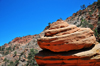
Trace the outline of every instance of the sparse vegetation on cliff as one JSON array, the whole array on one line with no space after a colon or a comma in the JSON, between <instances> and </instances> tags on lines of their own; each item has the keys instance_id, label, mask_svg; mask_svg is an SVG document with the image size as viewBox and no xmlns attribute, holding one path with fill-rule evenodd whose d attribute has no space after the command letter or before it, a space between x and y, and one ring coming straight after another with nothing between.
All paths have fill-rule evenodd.
<instances>
[{"instance_id":1,"label":"sparse vegetation on cliff","mask_svg":"<svg viewBox=\"0 0 100 66\"><path fill-rule=\"evenodd\" d=\"M34 58L36 53L38 53L37 50L33 49L30 49L30 52L28 56L28 62L26 66L38 66L38 65L35 60Z\"/></svg>"}]
</instances>

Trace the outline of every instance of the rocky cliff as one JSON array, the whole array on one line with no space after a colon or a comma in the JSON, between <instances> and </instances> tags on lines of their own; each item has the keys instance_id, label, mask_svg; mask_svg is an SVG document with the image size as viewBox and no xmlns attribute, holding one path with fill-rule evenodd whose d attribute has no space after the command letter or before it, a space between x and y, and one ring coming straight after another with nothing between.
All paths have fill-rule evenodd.
<instances>
[{"instance_id":1,"label":"rocky cliff","mask_svg":"<svg viewBox=\"0 0 100 66\"><path fill-rule=\"evenodd\" d=\"M31 35L22 37L18 37L13 40L7 44L7 43L0 47L0 66L26 66L28 64L28 60L30 59L28 59L30 52L31 54L31 50L34 50L35 52L35 53L41 50L37 43L37 38L39 38L41 34L39 35ZM34 60L34 65L38 65L37 64ZM33 55L34 57L34 54Z\"/></svg>"},{"instance_id":2,"label":"rocky cliff","mask_svg":"<svg viewBox=\"0 0 100 66\"><path fill-rule=\"evenodd\" d=\"M100 34L100 6L98 5L98 3L100 4L99 2L95 2L93 4L89 5L88 7L82 10L80 10L75 13L73 13L73 15L67 18L65 21L68 22L69 24L73 24L79 27L86 27L86 28L88 27L91 28L95 32L94 34L95 34L97 41L99 41L100 42L100 38L99 37L100 35L99 34ZM99 32L97 33L97 32ZM99 34L98 34L99 33Z\"/></svg>"}]
</instances>

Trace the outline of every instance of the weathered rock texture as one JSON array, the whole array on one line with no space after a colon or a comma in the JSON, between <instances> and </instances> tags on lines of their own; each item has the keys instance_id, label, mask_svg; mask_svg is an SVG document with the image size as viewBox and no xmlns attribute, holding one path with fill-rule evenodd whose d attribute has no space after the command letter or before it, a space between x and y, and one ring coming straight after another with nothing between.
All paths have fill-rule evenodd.
<instances>
[{"instance_id":1,"label":"weathered rock texture","mask_svg":"<svg viewBox=\"0 0 100 66\"><path fill-rule=\"evenodd\" d=\"M96 39L92 30L88 28L81 28L77 27L74 25L70 25L67 23L61 20L56 22L55 22L51 24L50 25L48 29L44 31L45 36L42 36L42 37L38 39L38 43L39 45L43 50L41 51L37 54L36 54L35 58L37 62L39 65L40 66L100 66L100 45L97 41L96 43Z\"/></svg>"},{"instance_id":2,"label":"weathered rock texture","mask_svg":"<svg viewBox=\"0 0 100 66\"><path fill-rule=\"evenodd\" d=\"M62 21L56 21L58 22L53 22L55 23L51 24L49 29L47 30L45 30L45 37L40 37L42 38L38 39L38 43L41 48L44 49L48 49L54 52L59 52L72 50L76 50L84 48L87 48L94 44L95 44L95 42L96 40L92 30L89 28L81 28L77 27L74 25L70 25L66 22Z\"/></svg>"}]
</instances>

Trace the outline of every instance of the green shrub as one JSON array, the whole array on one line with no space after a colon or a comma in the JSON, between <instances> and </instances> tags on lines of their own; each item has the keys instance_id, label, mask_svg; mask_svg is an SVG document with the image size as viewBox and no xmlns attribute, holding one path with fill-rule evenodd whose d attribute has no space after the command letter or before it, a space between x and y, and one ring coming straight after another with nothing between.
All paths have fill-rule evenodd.
<instances>
[{"instance_id":1,"label":"green shrub","mask_svg":"<svg viewBox=\"0 0 100 66\"><path fill-rule=\"evenodd\" d=\"M16 50L14 53L15 57L17 54Z\"/></svg>"},{"instance_id":2,"label":"green shrub","mask_svg":"<svg viewBox=\"0 0 100 66\"><path fill-rule=\"evenodd\" d=\"M90 17L92 17L92 12L89 12Z\"/></svg>"},{"instance_id":3,"label":"green shrub","mask_svg":"<svg viewBox=\"0 0 100 66\"><path fill-rule=\"evenodd\" d=\"M94 35L97 36L98 36L98 33L96 28L94 31Z\"/></svg>"},{"instance_id":4,"label":"green shrub","mask_svg":"<svg viewBox=\"0 0 100 66\"><path fill-rule=\"evenodd\" d=\"M14 62L12 60L8 66L15 66Z\"/></svg>"},{"instance_id":5,"label":"green shrub","mask_svg":"<svg viewBox=\"0 0 100 66\"><path fill-rule=\"evenodd\" d=\"M99 26L100 22L99 20L97 24L98 24Z\"/></svg>"},{"instance_id":6,"label":"green shrub","mask_svg":"<svg viewBox=\"0 0 100 66\"><path fill-rule=\"evenodd\" d=\"M83 11L86 7L84 3L82 6L80 6Z\"/></svg>"},{"instance_id":7,"label":"green shrub","mask_svg":"<svg viewBox=\"0 0 100 66\"><path fill-rule=\"evenodd\" d=\"M88 22L84 19L82 19L81 23L82 27L88 27Z\"/></svg>"},{"instance_id":8,"label":"green shrub","mask_svg":"<svg viewBox=\"0 0 100 66\"><path fill-rule=\"evenodd\" d=\"M89 24L88 27L92 29L93 29L94 26L91 24Z\"/></svg>"}]
</instances>

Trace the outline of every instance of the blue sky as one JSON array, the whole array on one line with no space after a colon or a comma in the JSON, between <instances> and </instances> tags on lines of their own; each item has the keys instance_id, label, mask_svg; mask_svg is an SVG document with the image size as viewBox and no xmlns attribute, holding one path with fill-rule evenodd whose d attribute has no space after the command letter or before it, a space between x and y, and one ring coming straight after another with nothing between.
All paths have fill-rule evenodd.
<instances>
[{"instance_id":1,"label":"blue sky","mask_svg":"<svg viewBox=\"0 0 100 66\"><path fill-rule=\"evenodd\" d=\"M80 10L80 6L84 4L87 6L87 5L91 4L95 1L98 1L96 0L0 0L0 45L1 47L4 43L8 43L9 42L16 37L22 37L22 36L38 34L43 31L46 26L47 26L49 22L53 22L60 18L62 18L64 21L67 17L71 16L71 15L79 10Z\"/></svg>"}]
</instances>

